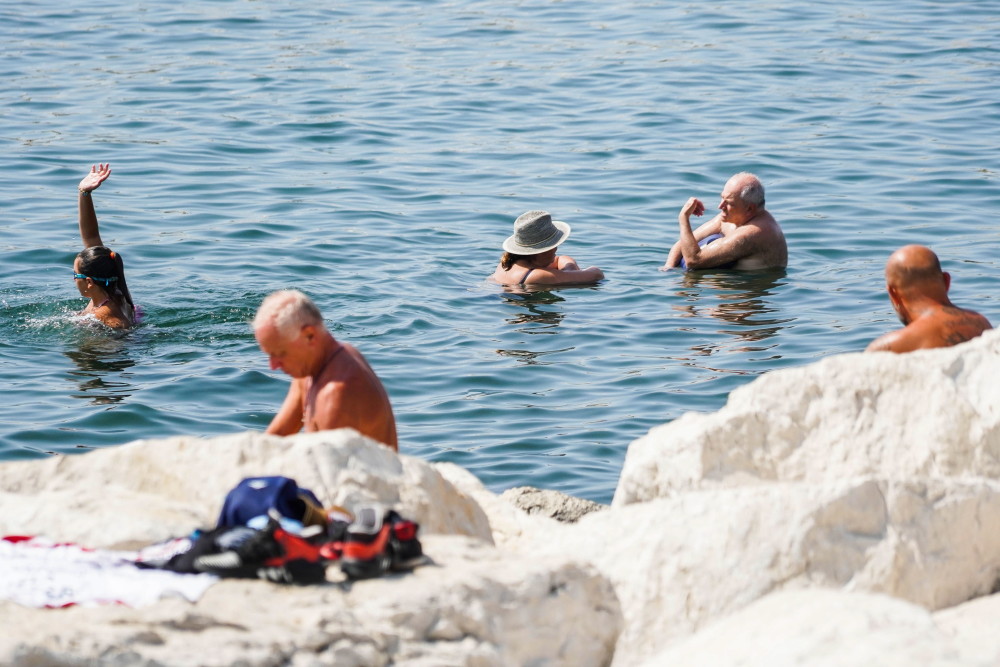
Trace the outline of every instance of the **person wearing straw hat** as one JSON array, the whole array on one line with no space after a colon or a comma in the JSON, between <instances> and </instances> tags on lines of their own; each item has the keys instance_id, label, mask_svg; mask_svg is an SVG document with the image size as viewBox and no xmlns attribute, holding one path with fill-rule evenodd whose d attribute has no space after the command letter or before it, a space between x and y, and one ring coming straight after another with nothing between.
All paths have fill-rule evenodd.
<instances>
[{"instance_id":1,"label":"person wearing straw hat","mask_svg":"<svg viewBox=\"0 0 1000 667\"><path fill-rule=\"evenodd\" d=\"M582 270L571 256L557 254L558 246L570 236L570 224L553 219L547 211L533 210L520 215L514 222L514 234L507 238L502 245L504 252L492 277L494 281L504 285L555 285L592 284L605 278L603 272L595 265Z\"/></svg>"}]
</instances>

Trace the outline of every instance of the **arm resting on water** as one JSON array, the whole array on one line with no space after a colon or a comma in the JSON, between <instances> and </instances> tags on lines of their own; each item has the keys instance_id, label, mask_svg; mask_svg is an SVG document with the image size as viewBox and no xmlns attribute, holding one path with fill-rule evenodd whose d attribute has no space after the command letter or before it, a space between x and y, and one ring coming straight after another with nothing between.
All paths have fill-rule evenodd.
<instances>
[{"instance_id":1,"label":"arm resting on water","mask_svg":"<svg viewBox=\"0 0 1000 667\"><path fill-rule=\"evenodd\" d=\"M604 279L604 272L597 267L592 266L585 269L563 270L544 268L535 269L528 284L554 285L591 284Z\"/></svg>"}]
</instances>

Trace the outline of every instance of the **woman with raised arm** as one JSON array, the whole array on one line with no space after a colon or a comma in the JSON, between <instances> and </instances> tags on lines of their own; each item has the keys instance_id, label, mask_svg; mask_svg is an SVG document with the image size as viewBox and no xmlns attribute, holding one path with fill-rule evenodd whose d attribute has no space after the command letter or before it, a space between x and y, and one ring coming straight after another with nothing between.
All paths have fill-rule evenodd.
<instances>
[{"instance_id":1,"label":"woman with raised arm","mask_svg":"<svg viewBox=\"0 0 1000 667\"><path fill-rule=\"evenodd\" d=\"M570 227L567 223L553 220L548 211L528 211L518 217L514 224L514 234L506 239L503 244L504 253L491 279L504 285L563 285L596 283L604 278L603 272L597 267L580 268L571 256L557 255L558 246L569 237Z\"/></svg>"},{"instance_id":2,"label":"woman with raised arm","mask_svg":"<svg viewBox=\"0 0 1000 667\"><path fill-rule=\"evenodd\" d=\"M91 300L81 314L90 315L107 326L117 329L129 328L136 323L136 310L125 279L123 262L121 256L103 245L91 193L112 174L109 164L93 165L91 171L79 182L79 229L84 248L76 257L74 263L74 280L81 295Z\"/></svg>"}]
</instances>

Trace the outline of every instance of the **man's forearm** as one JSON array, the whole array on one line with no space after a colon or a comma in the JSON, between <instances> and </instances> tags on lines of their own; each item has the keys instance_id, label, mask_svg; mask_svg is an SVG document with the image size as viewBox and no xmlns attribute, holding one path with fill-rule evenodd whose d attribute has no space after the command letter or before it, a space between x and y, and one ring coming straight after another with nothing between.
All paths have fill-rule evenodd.
<instances>
[{"instance_id":1,"label":"man's forearm","mask_svg":"<svg viewBox=\"0 0 1000 667\"><path fill-rule=\"evenodd\" d=\"M680 248L680 252L683 256L685 261L688 265L695 261L700 253L700 248L696 238L691 228L689 218L682 214L679 217L679 223L680 237L678 244Z\"/></svg>"}]
</instances>

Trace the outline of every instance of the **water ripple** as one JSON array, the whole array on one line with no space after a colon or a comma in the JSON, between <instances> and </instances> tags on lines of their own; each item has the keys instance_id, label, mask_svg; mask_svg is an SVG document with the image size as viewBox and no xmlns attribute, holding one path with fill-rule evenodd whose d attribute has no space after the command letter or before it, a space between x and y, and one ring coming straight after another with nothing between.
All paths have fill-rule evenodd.
<instances>
[{"instance_id":1,"label":"water ripple","mask_svg":"<svg viewBox=\"0 0 1000 667\"><path fill-rule=\"evenodd\" d=\"M0 457L20 458L185 433L208 435L265 427L284 394L288 380L269 372L246 323L270 290L296 285L315 296L336 335L359 345L382 377L395 405L404 452L467 465L495 489L527 483L609 500L628 441L688 410L716 410L730 391L762 373L857 349L897 324L882 289L883 261L899 244L932 244L954 277L952 295L998 322L995 213L997 209L996 3L857 2L797 5L759 0L744 6L695 3L499 2L363 2L331 7L275 2L60 4L28 0L0 8L3 59L7 192L0 227L0 323L8 401L0 413ZM745 169L759 172L791 245L789 270L771 276L658 272L676 234L676 209L692 194L713 205L728 174ZM77 249L74 187L84 169L94 161L112 161L115 175L94 195L105 239L125 257L131 288L148 313L144 325L122 337L80 322L68 268ZM609 280L596 288L514 292L486 283L514 216L541 206L574 225L564 251L605 269Z\"/></svg>"}]
</instances>

